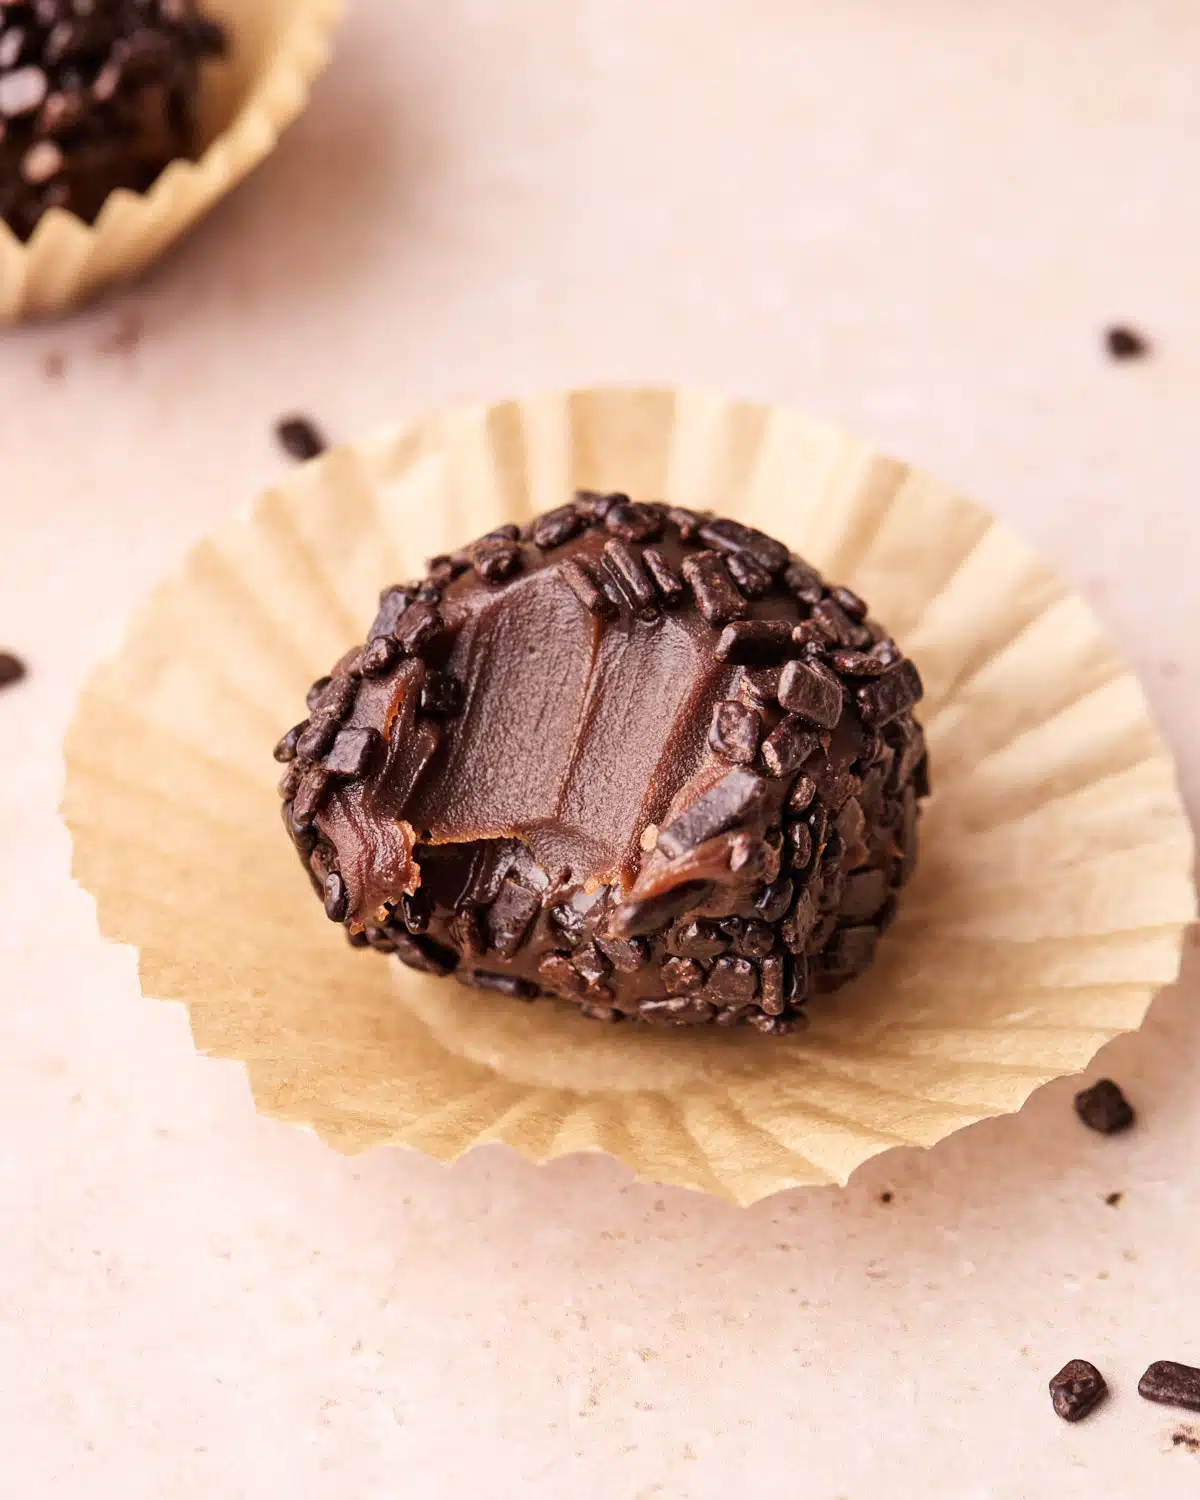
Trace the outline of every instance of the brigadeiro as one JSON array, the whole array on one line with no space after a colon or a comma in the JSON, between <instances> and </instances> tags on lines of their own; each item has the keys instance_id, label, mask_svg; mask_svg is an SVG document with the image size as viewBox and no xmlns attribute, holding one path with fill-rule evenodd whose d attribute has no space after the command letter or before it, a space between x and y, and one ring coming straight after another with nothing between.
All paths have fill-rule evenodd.
<instances>
[{"instance_id":1,"label":"brigadeiro","mask_svg":"<svg viewBox=\"0 0 1200 1500\"><path fill-rule=\"evenodd\" d=\"M731 520L616 495L583 494L523 526L505 525L455 554L434 559L424 580L387 589L365 645L351 651L308 694L309 716L281 739L283 818L331 920L345 925L351 942L504 997L560 996L593 1018L675 1026L748 1024L775 1035L797 1029L810 994L835 988L868 967L916 861L918 805L929 789L924 737L912 714L923 690L917 672L850 589L831 586L777 540Z\"/></svg>"},{"instance_id":2,"label":"brigadeiro","mask_svg":"<svg viewBox=\"0 0 1200 1500\"><path fill-rule=\"evenodd\" d=\"M193 156L197 148L196 109L202 60L223 53L227 42L222 27L202 14L194 0L0 0L0 213L21 240L29 239L43 213L53 207L65 208L91 224L111 192L119 187L143 193L173 159Z\"/></svg>"}]
</instances>

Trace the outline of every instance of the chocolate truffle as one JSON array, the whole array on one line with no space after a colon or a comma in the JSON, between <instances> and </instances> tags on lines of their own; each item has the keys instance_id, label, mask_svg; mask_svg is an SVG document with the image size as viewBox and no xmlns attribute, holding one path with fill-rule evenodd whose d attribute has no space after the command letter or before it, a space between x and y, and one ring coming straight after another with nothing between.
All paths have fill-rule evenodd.
<instances>
[{"instance_id":1,"label":"chocolate truffle","mask_svg":"<svg viewBox=\"0 0 1200 1500\"><path fill-rule=\"evenodd\" d=\"M279 741L284 821L331 919L346 926L352 943L396 956L414 968L518 999L547 994L575 1003L588 1017L670 1025L751 1025L774 1034L796 1029L809 994L837 987L868 966L915 861L918 806L928 790L924 737L911 712L922 694L919 675L851 590L831 586L776 540L731 520L612 495L583 494L521 528L504 525L458 553L433 559L426 579L385 590L366 644L349 652L309 693L309 716Z\"/></svg>"},{"instance_id":2,"label":"chocolate truffle","mask_svg":"<svg viewBox=\"0 0 1200 1500\"><path fill-rule=\"evenodd\" d=\"M195 0L0 0L0 213L21 240L29 239L44 211L61 206L91 224L111 192L119 187L143 193L174 158L192 156L197 146L195 116L201 60L225 51L225 31L198 11Z\"/></svg>"}]
</instances>

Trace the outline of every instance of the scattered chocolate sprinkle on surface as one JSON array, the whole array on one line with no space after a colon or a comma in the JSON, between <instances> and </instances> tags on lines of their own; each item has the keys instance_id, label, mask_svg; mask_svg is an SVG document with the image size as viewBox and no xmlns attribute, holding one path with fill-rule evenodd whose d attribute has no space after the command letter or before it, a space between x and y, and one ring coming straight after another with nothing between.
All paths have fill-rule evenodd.
<instances>
[{"instance_id":1,"label":"scattered chocolate sprinkle on surface","mask_svg":"<svg viewBox=\"0 0 1200 1500\"><path fill-rule=\"evenodd\" d=\"M1109 1079L1103 1079L1076 1094L1074 1103L1077 1114L1083 1123L1095 1131L1105 1134L1117 1133L1127 1129L1134 1123L1134 1111L1117 1084Z\"/></svg>"},{"instance_id":2,"label":"scattered chocolate sprinkle on surface","mask_svg":"<svg viewBox=\"0 0 1200 1500\"><path fill-rule=\"evenodd\" d=\"M918 808L928 788L924 738L911 712L922 691L919 675L853 592L834 587L763 532L706 514L589 491L519 527L510 523L429 562L426 578L385 588L367 638L310 687L308 713L276 745L285 823L310 880L352 943L504 999L552 996L604 1024L743 1027L783 1037L805 1025L809 996L835 990L869 965L915 863ZM300 460L325 446L310 421L297 415L279 425L280 441Z\"/></svg>"},{"instance_id":3,"label":"scattered chocolate sprinkle on surface","mask_svg":"<svg viewBox=\"0 0 1200 1500\"><path fill-rule=\"evenodd\" d=\"M1075 1359L1068 1362L1048 1383L1055 1412L1067 1422L1076 1422L1087 1416L1104 1398L1108 1389L1104 1377L1095 1366L1086 1360Z\"/></svg>"},{"instance_id":4,"label":"scattered chocolate sprinkle on surface","mask_svg":"<svg viewBox=\"0 0 1200 1500\"><path fill-rule=\"evenodd\" d=\"M1120 1191L1114 1191L1106 1195L1105 1200L1106 1205L1113 1207L1119 1206L1124 1194Z\"/></svg>"},{"instance_id":5,"label":"scattered chocolate sprinkle on surface","mask_svg":"<svg viewBox=\"0 0 1200 1500\"><path fill-rule=\"evenodd\" d=\"M302 415L290 415L278 421L275 428L277 440L288 456L299 462L306 462L321 455L328 446L323 434L311 419Z\"/></svg>"},{"instance_id":6,"label":"scattered chocolate sprinkle on surface","mask_svg":"<svg viewBox=\"0 0 1200 1500\"><path fill-rule=\"evenodd\" d=\"M1149 352L1149 343L1143 335L1126 325L1112 325L1106 329L1104 339L1106 350L1112 359L1119 362L1144 358Z\"/></svg>"},{"instance_id":7,"label":"scattered chocolate sprinkle on surface","mask_svg":"<svg viewBox=\"0 0 1200 1500\"><path fill-rule=\"evenodd\" d=\"M0 690L12 685L23 679L27 674L27 668L21 659L9 652L0 652Z\"/></svg>"},{"instance_id":8,"label":"scattered chocolate sprinkle on surface","mask_svg":"<svg viewBox=\"0 0 1200 1500\"><path fill-rule=\"evenodd\" d=\"M1182 1427L1173 1432L1171 1436L1172 1445L1176 1448L1182 1448L1191 1453L1200 1453L1200 1436L1193 1429Z\"/></svg>"},{"instance_id":9,"label":"scattered chocolate sprinkle on surface","mask_svg":"<svg viewBox=\"0 0 1200 1500\"><path fill-rule=\"evenodd\" d=\"M891 1190L885 1190L879 1194L879 1202L884 1205L890 1205L893 1201L894 1195Z\"/></svg>"},{"instance_id":10,"label":"scattered chocolate sprinkle on surface","mask_svg":"<svg viewBox=\"0 0 1200 1500\"><path fill-rule=\"evenodd\" d=\"M1164 1360L1153 1362L1147 1369L1138 1384L1139 1395L1152 1402L1200 1412L1200 1369L1172 1361Z\"/></svg>"}]
</instances>

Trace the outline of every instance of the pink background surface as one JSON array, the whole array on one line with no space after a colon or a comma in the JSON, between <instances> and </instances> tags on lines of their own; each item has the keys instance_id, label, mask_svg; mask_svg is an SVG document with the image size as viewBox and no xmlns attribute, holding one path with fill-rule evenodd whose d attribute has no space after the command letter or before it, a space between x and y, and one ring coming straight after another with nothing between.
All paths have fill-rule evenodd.
<instances>
[{"instance_id":1,"label":"pink background surface","mask_svg":"<svg viewBox=\"0 0 1200 1500\"><path fill-rule=\"evenodd\" d=\"M538 1169L495 1147L445 1168L398 1149L344 1161L303 1131L255 1118L239 1068L194 1057L182 1012L138 996L132 955L98 940L91 901L69 882L58 747L77 687L140 594L188 545L283 470L270 423L296 407L349 436L441 403L579 383L686 382L805 405L946 478L1021 528L1088 595L1136 664L1177 753L1190 806L1200 800L1194 448L1200 372L1200 9L1190 0L1018 0L988 7L949 0L580 0L360 0L310 111L268 164L148 280L67 322L5 334L1 347L0 642L30 659L30 681L0 698L0 1435L6 1496L53 1500L402 1500L520 1496L986 1500L1065 1495L1185 1497L1200 1492L1200 1455L1172 1438L1200 1422L1139 1401L1133 1387L1151 1358L1200 1359L1197 964L1103 1060L1142 1110L1137 1132L1107 1141L1077 1127L1068 1080L1043 1090L1019 1116L975 1127L929 1152L894 1151L839 1190L795 1191L748 1210L638 1183L610 1160L578 1157ZM1076 1429L1051 1415L1045 1380L1075 1355L1096 1360L1114 1387L1109 1405ZM1128 318L1156 339L1153 360L1117 367L1100 355L1100 329Z\"/></svg>"}]
</instances>

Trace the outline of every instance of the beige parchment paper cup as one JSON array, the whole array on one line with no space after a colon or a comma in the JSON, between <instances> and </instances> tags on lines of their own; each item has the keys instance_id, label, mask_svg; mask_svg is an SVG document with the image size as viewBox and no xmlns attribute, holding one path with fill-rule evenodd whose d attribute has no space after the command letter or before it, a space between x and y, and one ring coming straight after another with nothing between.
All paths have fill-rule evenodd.
<instances>
[{"instance_id":1,"label":"beige parchment paper cup","mask_svg":"<svg viewBox=\"0 0 1200 1500\"><path fill-rule=\"evenodd\" d=\"M537 1161L588 1148L608 1151L644 1178L707 1190L745 1204L789 1185L842 1182L868 1157L897 1144L927 1145L980 1118L1015 1109L1045 1080L1082 1069L1107 1039L1140 1025L1153 993L1176 976L1184 930L1193 917L1192 842L1169 758L1138 686L1086 607L1004 527L942 485L805 416L684 390L586 390L430 415L372 441L331 451L200 544L136 617L119 652L85 686L68 740L65 803L79 881L95 896L102 933L138 949L144 991L186 1004L199 1050L244 1062L260 1110L311 1127L342 1152L401 1142L448 1161L476 1142L503 1141ZM429 979L348 946L320 910L280 824L272 744L299 713L308 684L366 631L380 586L420 572L425 559L497 524L560 502L578 486L719 509L780 536L834 578L861 590L919 664L928 689L923 711L936 790L923 821L920 867L871 971L851 987L812 1003L812 1029L793 1038L598 1025L551 1001L522 1005Z\"/></svg>"},{"instance_id":2,"label":"beige parchment paper cup","mask_svg":"<svg viewBox=\"0 0 1200 1500\"><path fill-rule=\"evenodd\" d=\"M200 104L200 135L203 147L197 159L173 161L144 195L120 189L109 197L93 226L60 208L46 212L25 244L0 220L0 325L60 312L92 295L104 285L135 276L160 255L272 151L283 131L303 111L313 82L329 60L332 35L342 15L342 0L206 0L205 13L226 25L230 39L229 57L205 66Z\"/></svg>"}]
</instances>

